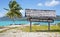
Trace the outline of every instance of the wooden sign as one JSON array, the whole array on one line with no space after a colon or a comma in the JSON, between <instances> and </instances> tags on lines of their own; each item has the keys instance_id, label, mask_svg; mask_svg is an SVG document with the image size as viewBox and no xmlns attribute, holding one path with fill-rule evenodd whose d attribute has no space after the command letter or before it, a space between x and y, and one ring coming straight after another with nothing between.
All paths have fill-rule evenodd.
<instances>
[{"instance_id":1,"label":"wooden sign","mask_svg":"<svg viewBox=\"0 0 60 37\"><path fill-rule=\"evenodd\" d=\"M49 18L53 17L57 17L56 16L55 10L43 10L31 9L26 9L25 12L26 17L30 17L28 16L33 17L51 17Z\"/></svg>"}]
</instances>

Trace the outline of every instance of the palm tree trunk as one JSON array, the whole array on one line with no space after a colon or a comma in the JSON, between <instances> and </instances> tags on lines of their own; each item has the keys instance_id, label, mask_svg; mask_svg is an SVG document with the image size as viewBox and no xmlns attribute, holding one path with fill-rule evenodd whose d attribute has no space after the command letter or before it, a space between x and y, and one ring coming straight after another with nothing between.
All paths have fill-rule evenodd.
<instances>
[{"instance_id":1,"label":"palm tree trunk","mask_svg":"<svg viewBox=\"0 0 60 37\"><path fill-rule=\"evenodd\" d=\"M13 25L15 25L15 19L13 19Z\"/></svg>"}]
</instances>

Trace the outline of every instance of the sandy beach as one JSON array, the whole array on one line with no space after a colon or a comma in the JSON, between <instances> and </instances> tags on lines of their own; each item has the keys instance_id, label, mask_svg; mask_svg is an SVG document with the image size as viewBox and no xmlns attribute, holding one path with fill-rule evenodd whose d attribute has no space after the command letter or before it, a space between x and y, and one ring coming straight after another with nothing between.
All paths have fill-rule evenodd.
<instances>
[{"instance_id":1,"label":"sandy beach","mask_svg":"<svg viewBox=\"0 0 60 37\"><path fill-rule=\"evenodd\" d=\"M23 32L22 30L10 29L10 30L5 31L7 32L1 33L0 32L0 37L60 37L60 33L56 32ZM12 26L7 26L10 27L21 27L23 25L10 25ZM26 25L25 24L25 26L26 26Z\"/></svg>"},{"instance_id":2,"label":"sandy beach","mask_svg":"<svg viewBox=\"0 0 60 37\"><path fill-rule=\"evenodd\" d=\"M57 32L50 33L48 32L25 32L13 30L10 30L4 33L0 33L0 37L60 37L60 34Z\"/></svg>"}]
</instances>

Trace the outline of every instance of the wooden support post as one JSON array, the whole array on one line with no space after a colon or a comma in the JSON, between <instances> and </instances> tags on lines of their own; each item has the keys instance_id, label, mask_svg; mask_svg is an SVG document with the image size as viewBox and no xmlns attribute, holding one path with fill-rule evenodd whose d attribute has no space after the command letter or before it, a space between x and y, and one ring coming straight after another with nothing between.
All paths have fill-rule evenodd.
<instances>
[{"instance_id":1,"label":"wooden support post","mask_svg":"<svg viewBox=\"0 0 60 37\"><path fill-rule=\"evenodd\" d=\"M48 29L50 32L50 22L48 22Z\"/></svg>"},{"instance_id":2,"label":"wooden support post","mask_svg":"<svg viewBox=\"0 0 60 37\"><path fill-rule=\"evenodd\" d=\"M31 26L32 22L30 20L30 32L32 32L32 24Z\"/></svg>"}]
</instances>

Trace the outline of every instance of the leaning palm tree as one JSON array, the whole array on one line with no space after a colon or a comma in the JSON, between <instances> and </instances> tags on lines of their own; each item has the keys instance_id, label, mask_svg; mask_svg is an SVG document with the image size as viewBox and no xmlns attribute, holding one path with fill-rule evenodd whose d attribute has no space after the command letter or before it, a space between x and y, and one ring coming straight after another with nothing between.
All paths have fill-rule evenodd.
<instances>
[{"instance_id":1,"label":"leaning palm tree","mask_svg":"<svg viewBox=\"0 0 60 37\"><path fill-rule=\"evenodd\" d=\"M21 18L22 16L21 12L19 11L22 9L20 5L14 0L12 0L11 2L10 0L8 7L9 5L9 9L3 8L9 12L5 13L7 14L5 15L11 19L13 19L14 22L15 18Z\"/></svg>"}]
</instances>

